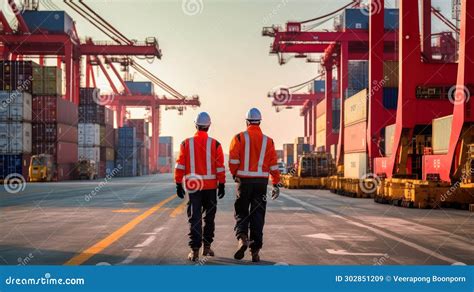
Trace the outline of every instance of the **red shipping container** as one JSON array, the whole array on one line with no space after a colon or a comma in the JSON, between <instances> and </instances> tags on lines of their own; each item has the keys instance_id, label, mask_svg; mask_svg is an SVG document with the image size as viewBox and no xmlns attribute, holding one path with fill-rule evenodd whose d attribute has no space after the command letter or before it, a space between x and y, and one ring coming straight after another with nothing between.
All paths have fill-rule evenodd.
<instances>
[{"instance_id":1,"label":"red shipping container","mask_svg":"<svg viewBox=\"0 0 474 292\"><path fill-rule=\"evenodd\" d=\"M358 123L345 127L344 132L344 153L365 152L367 148L366 138L367 130L366 128L367 126L366 120Z\"/></svg>"},{"instance_id":2,"label":"red shipping container","mask_svg":"<svg viewBox=\"0 0 474 292\"><path fill-rule=\"evenodd\" d=\"M34 141L32 149L33 154L37 155L42 154L47 154L51 155L56 158L56 163L59 164L76 163L78 160L78 145L75 143L60 142L58 143L48 143L38 142Z\"/></svg>"},{"instance_id":3,"label":"red shipping container","mask_svg":"<svg viewBox=\"0 0 474 292\"><path fill-rule=\"evenodd\" d=\"M105 178L106 174L106 163L105 161L101 161L100 163L99 161L99 166L98 177L101 178Z\"/></svg>"},{"instance_id":4,"label":"red shipping container","mask_svg":"<svg viewBox=\"0 0 474 292\"><path fill-rule=\"evenodd\" d=\"M112 148L114 148L115 134L114 127L110 125L106 125L105 128L105 147Z\"/></svg>"},{"instance_id":5,"label":"red shipping container","mask_svg":"<svg viewBox=\"0 0 474 292\"><path fill-rule=\"evenodd\" d=\"M111 126L113 129L114 123L114 112L113 110L106 107L105 110L105 123L106 127L109 126Z\"/></svg>"},{"instance_id":6,"label":"red shipping container","mask_svg":"<svg viewBox=\"0 0 474 292\"><path fill-rule=\"evenodd\" d=\"M132 119L128 120L128 126L136 129L136 136L137 140L143 142L145 141L145 137L147 133L146 129L147 125L148 125L144 119Z\"/></svg>"},{"instance_id":7,"label":"red shipping container","mask_svg":"<svg viewBox=\"0 0 474 292\"><path fill-rule=\"evenodd\" d=\"M78 131L77 126L73 125L69 125L52 123L34 123L32 126L32 133L33 141L41 142L46 143L61 142L78 143Z\"/></svg>"},{"instance_id":8,"label":"red shipping container","mask_svg":"<svg viewBox=\"0 0 474 292\"><path fill-rule=\"evenodd\" d=\"M78 125L78 107L73 103L69 101L65 100L60 97L56 96L34 96L32 103L33 118L33 122L50 123L59 123L69 125Z\"/></svg>"},{"instance_id":9,"label":"red shipping container","mask_svg":"<svg viewBox=\"0 0 474 292\"><path fill-rule=\"evenodd\" d=\"M66 164L61 164L57 165L57 180L60 181L70 180L74 179L75 173L75 163L64 163Z\"/></svg>"}]
</instances>

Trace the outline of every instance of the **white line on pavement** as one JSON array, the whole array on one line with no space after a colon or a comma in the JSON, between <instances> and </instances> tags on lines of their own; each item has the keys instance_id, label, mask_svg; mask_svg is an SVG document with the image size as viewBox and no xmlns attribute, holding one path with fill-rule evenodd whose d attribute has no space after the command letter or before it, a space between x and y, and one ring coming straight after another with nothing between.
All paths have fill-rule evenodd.
<instances>
[{"instance_id":1,"label":"white line on pavement","mask_svg":"<svg viewBox=\"0 0 474 292\"><path fill-rule=\"evenodd\" d=\"M365 253L349 252L345 250L326 249L326 250L329 254L340 255L360 256L382 256L385 254L381 253Z\"/></svg>"},{"instance_id":2,"label":"white line on pavement","mask_svg":"<svg viewBox=\"0 0 474 292\"><path fill-rule=\"evenodd\" d=\"M460 261L442 255L434 251L394 235L385 232L376 228L360 223L354 221L346 217L341 216L329 210L323 209L288 195L281 193L281 196L289 200L297 203L313 211L323 214L332 216L340 219L345 221L350 224L369 230L377 234L408 246L430 256L452 264Z\"/></svg>"},{"instance_id":3,"label":"white line on pavement","mask_svg":"<svg viewBox=\"0 0 474 292\"><path fill-rule=\"evenodd\" d=\"M139 244L135 245L135 248L139 248L146 247L152 243L156 238L156 236L152 235L150 236L143 242Z\"/></svg>"}]
</instances>

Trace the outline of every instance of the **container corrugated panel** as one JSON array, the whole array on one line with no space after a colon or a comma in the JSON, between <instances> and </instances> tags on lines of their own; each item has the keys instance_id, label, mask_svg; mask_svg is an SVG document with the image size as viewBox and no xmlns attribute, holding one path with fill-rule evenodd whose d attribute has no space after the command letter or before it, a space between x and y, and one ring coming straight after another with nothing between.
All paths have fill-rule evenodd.
<instances>
[{"instance_id":1,"label":"container corrugated panel","mask_svg":"<svg viewBox=\"0 0 474 292\"><path fill-rule=\"evenodd\" d=\"M115 132L113 126L109 125L106 125L105 128L105 146L110 148L114 148L114 141L115 137L114 136Z\"/></svg>"},{"instance_id":2,"label":"container corrugated panel","mask_svg":"<svg viewBox=\"0 0 474 292\"><path fill-rule=\"evenodd\" d=\"M453 115L448 116L436 119L433 120L432 129L432 142L433 154L437 155L440 154L446 154L449 149L450 138L452 127Z\"/></svg>"},{"instance_id":3,"label":"container corrugated panel","mask_svg":"<svg viewBox=\"0 0 474 292\"><path fill-rule=\"evenodd\" d=\"M293 156L296 157L300 156L298 155L303 155L303 154L311 152L310 151L310 145L308 144L294 144L294 152Z\"/></svg>"},{"instance_id":4,"label":"container corrugated panel","mask_svg":"<svg viewBox=\"0 0 474 292\"><path fill-rule=\"evenodd\" d=\"M106 161L106 174L109 175L114 175L115 165L115 161Z\"/></svg>"},{"instance_id":5,"label":"container corrugated panel","mask_svg":"<svg viewBox=\"0 0 474 292\"><path fill-rule=\"evenodd\" d=\"M122 177L132 177L137 176L137 165L136 158L134 159L117 159L116 162L116 166L119 170L117 176Z\"/></svg>"},{"instance_id":6,"label":"container corrugated panel","mask_svg":"<svg viewBox=\"0 0 474 292\"><path fill-rule=\"evenodd\" d=\"M173 137L169 136L160 136L159 139L159 143L164 144L173 144Z\"/></svg>"},{"instance_id":7,"label":"container corrugated panel","mask_svg":"<svg viewBox=\"0 0 474 292\"><path fill-rule=\"evenodd\" d=\"M78 130L76 126L60 124L52 123L33 123L32 126L32 136L34 142L49 142L47 143L56 142L63 142L78 143Z\"/></svg>"},{"instance_id":8,"label":"container corrugated panel","mask_svg":"<svg viewBox=\"0 0 474 292\"><path fill-rule=\"evenodd\" d=\"M14 154L31 153L32 149L32 127L31 123L11 122L4 123L0 123L0 154Z\"/></svg>"},{"instance_id":9,"label":"container corrugated panel","mask_svg":"<svg viewBox=\"0 0 474 292\"><path fill-rule=\"evenodd\" d=\"M348 90L354 90L359 91L368 88L369 84L369 69L368 65L369 65L368 61L354 60L350 60L348 63ZM346 96L346 98L348 97L350 96Z\"/></svg>"},{"instance_id":10,"label":"container corrugated panel","mask_svg":"<svg viewBox=\"0 0 474 292\"><path fill-rule=\"evenodd\" d=\"M24 121L32 121L32 95L26 92L12 91L0 91L0 121L15 121L19 122Z\"/></svg>"},{"instance_id":11,"label":"container corrugated panel","mask_svg":"<svg viewBox=\"0 0 474 292\"><path fill-rule=\"evenodd\" d=\"M345 127L344 132L344 153L361 152L365 152L367 147L366 143L367 137L366 138L367 128L367 123L364 121Z\"/></svg>"},{"instance_id":12,"label":"container corrugated panel","mask_svg":"<svg viewBox=\"0 0 474 292\"><path fill-rule=\"evenodd\" d=\"M326 129L327 122L326 118L326 114L324 114L320 116L316 119L316 132L318 133L322 131L325 131Z\"/></svg>"},{"instance_id":13,"label":"container corrugated panel","mask_svg":"<svg viewBox=\"0 0 474 292\"><path fill-rule=\"evenodd\" d=\"M397 61L384 61L383 66L383 70L385 79L384 84L385 87L398 87L399 85L399 62Z\"/></svg>"},{"instance_id":14,"label":"container corrugated panel","mask_svg":"<svg viewBox=\"0 0 474 292\"><path fill-rule=\"evenodd\" d=\"M288 155L283 157L285 158L283 159L285 164L288 166L290 166L294 164L294 156L292 155Z\"/></svg>"},{"instance_id":15,"label":"container corrugated panel","mask_svg":"<svg viewBox=\"0 0 474 292\"><path fill-rule=\"evenodd\" d=\"M89 147L79 146L78 149L78 156L79 160L85 159L86 160L91 160L97 163L101 162L100 161L100 147Z\"/></svg>"},{"instance_id":16,"label":"container corrugated panel","mask_svg":"<svg viewBox=\"0 0 474 292\"><path fill-rule=\"evenodd\" d=\"M114 149L105 147L100 147L100 161L111 161L115 160L115 153Z\"/></svg>"},{"instance_id":17,"label":"container corrugated panel","mask_svg":"<svg viewBox=\"0 0 474 292\"><path fill-rule=\"evenodd\" d=\"M326 145L326 131L322 131L316 134L316 147L318 148L327 146Z\"/></svg>"},{"instance_id":18,"label":"container corrugated panel","mask_svg":"<svg viewBox=\"0 0 474 292\"><path fill-rule=\"evenodd\" d=\"M81 146L100 146L100 125L98 124L82 124L81 122L78 126L78 144Z\"/></svg>"},{"instance_id":19,"label":"container corrugated panel","mask_svg":"<svg viewBox=\"0 0 474 292\"><path fill-rule=\"evenodd\" d=\"M394 137L395 129L396 125L394 124L385 127L385 152L386 156L390 156L392 153L392 149L394 142Z\"/></svg>"},{"instance_id":20,"label":"container corrugated panel","mask_svg":"<svg viewBox=\"0 0 474 292\"><path fill-rule=\"evenodd\" d=\"M69 101L65 100L60 97L56 96L34 96L32 101L33 109L33 122L50 123L59 123L69 125L78 125L78 107L73 103Z\"/></svg>"},{"instance_id":21,"label":"container corrugated panel","mask_svg":"<svg viewBox=\"0 0 474 292\"><path fill-rule=\"evenodd\" d=\"M317 93L324 93L325 91L326 85L326 81L324 80L315 80L312 87L312 92ZM333 80L333 84L332 91L334 92L338 92L338 82L337 80Z\"/></svg>"},{"instance_id":22,"label":"container corrugated panel","mask_svg":"<svg viewBox=\"0 0 474 292\"><path fill-rule=\"evenodd\" d=\"M344 123L345 127L350 125L367 119L367 90L365 89L355 95L345 100Z\"/></svg>"},{"instance_id":23,"label":"container corrugated panel","mask_svg":"<svg viewBox=\"0 0 474 292\"><path fill-rule=\"evenodd\" d=\"M33 81L33 72L34 68L40 66L32 61L0 61L0 90L11 91L17 90L15 91L23 92L32 93Z\"/></svg>"},{"instance_id":24,"label":"container corrugated panel","mask_svg":"<svg viewBox=\"0 0 474 292\"><path fill-rule=\"evenodd\" d=\"M316 117L320 117L322 115L326 113L326 99L325 99L321 101L317 104L316 109Z\"/></svg>"},{"instance_id":25,"label":"container corrugated panel","mask_svg":"<svg viewBox=\"0 0 474 292\"><path fill-rule=\"evenodd\" d=\"M79 122L82 123L91 123L103 125L105 124L105 107L94 103L95 104L81 105L80 105L78 110L79 114Z\"/></svg>"},{"instance_id":26,"label":"container corrugated panel","mask_svg":"<svg viewBox=\"0 0 474 292\"><path fill-rule=\"evenodd\" d=\"M80 97L79 104L82 105L97 105L95 96L101 95L100 94L100 89L96 88L88 87L89 88L83 87L85 88L80 88Z\"/></svg>"},{"instance_id":27,"label":"container corrugated panel","mask_svg":"<svg viewBox=\"0 0 474 292\"><path fill-rule=\"evenodd\" d=\"M296 138L295 139L294 144L304 144L305 142L305 138L303 137L298 137Z\"/></svg>"},{"instance_id":28,"label":"container corrugated panel","mask_svg":"<svg viewBox=\"0 0 474 292\"><path fill-rule=\"evenodd\" d=\"M398 101L398 88L389 88L385 87L384 89L383 87L383 104L386 109L390 109L395 110L397 109Z\"/></svg>"},{"instance_id":29,"label":"container corrugated panel","mask_svg":"<svg viewBox=\"0 0 474 292\"><path fill-rule=\"evenodd\" d=\"M395 8L386 8L384 11L384 28L387 30L395 30L399 29L399 9Z\"/></svg>"},{"instance_id":30,"label":"container corrugated panel","mask_svg":"<svg viewBox=\"0 0 474 292\"><path fill-rule=\"evenodd\" d=\"M37 155L44 154L48 154L53 156L56 163L60 164L75 163L78 161L78 146L76 143L60 142L40 142L34 141L32 148L32 154Z\"/></svg>"},{"instance_id":31,"label":"container corrugated panel","mask_svg":"<svg viewBox=\"0 0 474 292\"><path fill-rule=\"evenodd\" d=\"M355 29L359 29L368 30L369 26L369 14L367 10L359 8L347 8L336 20L336 26L341 26L342 28L350 30ZM384 10L384 28L387 30L397 30L399 27L399 10L395 8L388 8Z\"/></svg>"},{"instance_id":32,"label":"container corrugated panel","mask_svg":"<svg viewBox=\"0 0 474 292\"><path fill-rule=\"evenodd\" d=\"M332 131L335 132L339 132L340 128L340 110L334 110L333 108L332 117Z\"/></svg>"},{"instance_id":33,"label":"container corrugated panel","mask_svg":"<svg viewBox=\"0 0 474 292\"><path fill-rule=\"evenodd\" d=\"M62 11L44 11L26 10L21 13L28 27L31 32L38 32L61 33L73 33L73 20L66 12Z\"/></svg>"},{"instance_id":34,"label":"container corrugated panel","mask_svg":"<svg viewBox=\"0 0 474 292\"><path fill-rule=\"evenodd\" d=\"M113 129L114 123L114 112L113 110L106 107L104 110L105 110L105 125L107 126L111 126Z\"/></svg>"},{"instance_id":35,"label":"container corrugated panel","mask_svg":"<svg viewBox=\"0 0 474 292\"><path fill-rule=\"evenodd\" d=\"M75 163L66 163L62 164L58 164L56 169L57 171L57 177L58 181L72 180L74 176L75 170Z\"/></svg>"},{"instance_id":36,"label":"container corrugated panel","mask_svg":"<svg viewBox=\"0 0 474 292\"><path fill-rule=\"evenodd\" d=\"M3 180L8 176L12 174L20 174L28 181L29 168L31 157L29 154L20 154L18 155L0 155L0 179Z\"/></svg>"},{"instance_id":37,"label":"container corrugated panel","mask_svg":"<svg viewBox=\"0 0 474 292\"><path fill-rule=\"evenodd\" d=\"M152 82L145 82L129 81L125 81L126 86L128 87L132 94L141 95L153 95L154 93L154 88Z\"/></svg>"},{"instance_id":38,"label":"container corrugated panel","mask_svg":"<svg viewBox=\"0 0 474 292\"><path fill-rule=\"evenodd\" d=\"M355 153L345 154L344 157L344 177L349 178L361 179L363 176L367 174L367 153L363 152L364 153Z\"/></svg>"}]
</instances>

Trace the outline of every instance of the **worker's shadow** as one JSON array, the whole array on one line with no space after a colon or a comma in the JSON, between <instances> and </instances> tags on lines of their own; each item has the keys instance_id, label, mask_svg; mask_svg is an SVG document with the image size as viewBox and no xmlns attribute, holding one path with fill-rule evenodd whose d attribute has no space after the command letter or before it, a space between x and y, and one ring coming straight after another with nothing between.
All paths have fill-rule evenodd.
<instances>
[{"instance_id":1,"label":"worker's shadow","mask_svg":"<svg viewBox=\"0 0 474 292\"><path fill-rule=\"evenodd\" d=\"M208 258L199 259L201 260L195 265L273 265L277 264L276 262L261 260L260 262L256 263L255 263L250 260L236 260L232 258L218 257L210 257Z\"/></svg>"}]
</instances>

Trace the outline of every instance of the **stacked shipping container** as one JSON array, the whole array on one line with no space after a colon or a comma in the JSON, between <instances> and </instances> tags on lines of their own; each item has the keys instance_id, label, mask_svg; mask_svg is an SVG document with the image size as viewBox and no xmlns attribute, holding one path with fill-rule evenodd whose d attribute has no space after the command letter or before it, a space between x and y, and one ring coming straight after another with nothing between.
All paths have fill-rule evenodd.
<instances>
[{"instance_id":1,"label":"stacked shipping container","mask_svg":"<svg viewBox=\"0 0 474 292\"><path fill-rule=\"evenodd\" d=\"M137 175L147 175L149 171L149 141L148 143L149 135L149 123L142 119L129 119L128 122L128 126L136 129L137 155Z\"/></svg>"},{"instance_id":2,"label":"stacked shipping container","mask_svg":"<svg viewBox=\"0 0 474 292\"><path fill-rule=\"evenodd\" d=\"M118 129L118 134L116 162L117 169L119 170L117 176L124 177L130 177L137 176L137 148L136 129L132 127L123 127Z\"/></svg>"},{"instance_id":3,"label":"stacked shipping container","mask_svg":"<svg viewBox=\"0 0 474 292\"><path fill-rule=\"evenodd\" d=\"M161 136L163 137L159 137L159 158L158 162L159 170L160 173L171 173L173 168L173 137L165 136Z\"/></svg>"},{"instance_id":4,"label":"stacked shipping container","mask_svg":"<svg viewBox=\"0 0 474 292\"><path fill-rule=\"evenodd\" d=\"M299 137L295 139L295 140L293 148L293 158L297 161L299 161L299 157L304 154L310 153L311 152L311 148L310 144L304 143L306 142L304 137Z\"/></svg>"},{"instance_id":5,"label":"stacked shipping container","mask_svg":"<svg viewBox=\"0 0 474 292\"><path fill-rule=\"evenodd\" d=\"M289 167L293 166L295 162L294 153L294 144L284 144L283 147L283 160L286 166Z\"/></svg>"}]
</instances>

